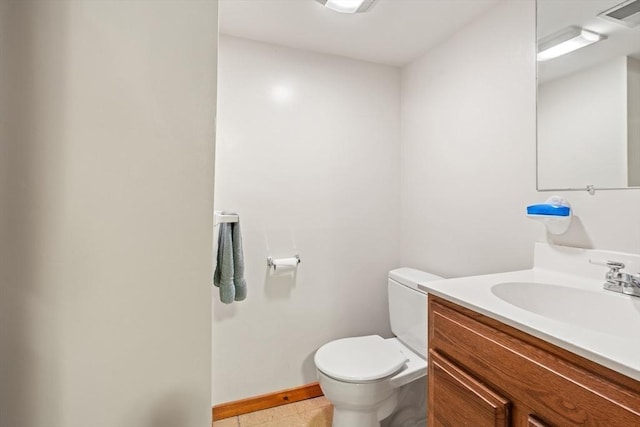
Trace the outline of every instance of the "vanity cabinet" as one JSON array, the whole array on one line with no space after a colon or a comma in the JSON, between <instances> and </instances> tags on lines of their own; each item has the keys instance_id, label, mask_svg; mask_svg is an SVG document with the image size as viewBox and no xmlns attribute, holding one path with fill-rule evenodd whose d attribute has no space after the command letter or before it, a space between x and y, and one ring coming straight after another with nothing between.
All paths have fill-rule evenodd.
<instances>
[{"instance_id":1,"label":"vanity cabinet","mask_svg":"<svg viewBox=\"0 0 640 427\"><path fill-rule=\"evenodd\" d=\"M640 426L640 382L502 323L435 296L429 294L429 426L515 427L624 426Z\"/></svg>"}]
</instances>

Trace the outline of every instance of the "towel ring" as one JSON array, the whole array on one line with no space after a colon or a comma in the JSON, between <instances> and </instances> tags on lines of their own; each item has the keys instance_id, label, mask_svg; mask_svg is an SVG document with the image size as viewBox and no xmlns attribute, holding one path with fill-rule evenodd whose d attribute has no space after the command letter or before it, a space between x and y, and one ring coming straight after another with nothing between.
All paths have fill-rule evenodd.
<instances>
[{"instance_id":1,"label":"towel ring","mask_svg":"<svg viewBox=\"0 0 640 427\"><path fill-rule=\"evenodd\" d=\"M237 223L239 220L239 215L235 214L227 214L217 211L215 212L214 213L214 226L216 226L222 223Z\"/></svg>"}]
</instances>

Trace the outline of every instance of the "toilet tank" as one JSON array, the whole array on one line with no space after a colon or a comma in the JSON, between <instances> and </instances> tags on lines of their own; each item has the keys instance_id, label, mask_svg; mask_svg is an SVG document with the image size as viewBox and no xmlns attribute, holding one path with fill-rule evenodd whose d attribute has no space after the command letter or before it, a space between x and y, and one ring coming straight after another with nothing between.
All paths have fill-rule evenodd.
<instances>
[{"instance_id":1,"label":"toilet tank","mask_svg":"<svg viewBox=\"0 0 640 427\"><path fill-rule=\"evenodd\" d=\"M399 268L389 272L388 283L388 291L389 309L391 328L395 336L403 343L425 359L427 358L427 294L418 290L417 283L443 279L442 277L422 271L409 268Z\"/></svg>"}]
</instances>

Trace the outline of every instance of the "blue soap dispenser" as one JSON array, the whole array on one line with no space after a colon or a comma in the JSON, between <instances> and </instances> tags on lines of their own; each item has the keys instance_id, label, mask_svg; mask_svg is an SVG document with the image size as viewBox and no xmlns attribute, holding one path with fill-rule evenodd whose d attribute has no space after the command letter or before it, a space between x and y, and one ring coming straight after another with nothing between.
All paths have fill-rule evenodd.
<instances>
[{"instance_id":1,"label":"blue soap dispenser","mask_svg":"<svg viewBox=\"0 0 640 427\"><path fill-rule=\"evenodd\" d=\"M572 210L570 205L567 200L559 196L551 196L545 203L539 204L535 204L527 206L527 217L534 220L541 222L546 226L547 230L550 234L557 235L565 233L568 229L570 225L572 216Z\"/></svg>"}]
</instances>

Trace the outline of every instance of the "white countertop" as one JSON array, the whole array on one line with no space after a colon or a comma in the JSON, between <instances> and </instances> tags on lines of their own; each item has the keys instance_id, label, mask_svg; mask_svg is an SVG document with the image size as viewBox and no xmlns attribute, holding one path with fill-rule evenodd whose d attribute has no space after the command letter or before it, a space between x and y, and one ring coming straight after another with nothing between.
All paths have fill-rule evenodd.
<instances>
[{"instance_id":1,"label":"white countertop","mask_svg":"<svg viewBox=\"0 0 640 427\"><path fill-rule=\"evenodd\" d=\"M538 266L528 270L441 280L419 283L419 289L438 296L516 328L640 381L640 298L614 293L602 289L606 269L589 271L597 271L600 278L577 276L573 271L567 273L541 268L540 264L549 267L549 262L536 262ZM492 292L492 286L504 282L520 282L550 284L580 289L596 294L590 294L597 303L602 298L602 305L598 307L581 307L573 309L580 316L583 312L588 313L589 318L587 323L596 324L599 328L585 327L579 320L570 322L557 320L524 309L503 300ZM536 261L541 260L558 248L548 245L536 247ZM611 320L612 311L619 311L623 313L620 323ZM581 258L592 256L594 251L579 250ZM573 261L569 262L581 267L583 260L576 261L576 253L572 253ZM566 300L566 310L572 310L571 300ZM600 252L595 256L605 256L612 260L612 255ZM625 310L615 310L620 306ZM602 320L602 328L598 321Z\"/></svg>"}]
</instances>

